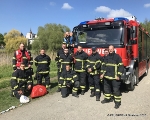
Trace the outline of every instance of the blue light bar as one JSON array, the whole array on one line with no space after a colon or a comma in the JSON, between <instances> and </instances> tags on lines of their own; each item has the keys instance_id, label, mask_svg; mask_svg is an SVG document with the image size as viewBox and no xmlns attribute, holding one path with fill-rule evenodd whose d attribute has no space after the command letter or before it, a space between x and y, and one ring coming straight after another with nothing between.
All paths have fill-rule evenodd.
<instances>
[{"instance_id":1,"label":"blue light bar","mask_svg":"<svg viewBox=\"0 0 150 120\"><path fill-rule=\"evenodd\" d=\"M113 19L115 20L113 21L124 20L128 22L129 21L127 18L121 17L117 17Z\"/></svg>"},{"instance_id":2,"label":"blue light bar","mask_svg":"<svg viewBox=\"0 0 150 120\"><path fill-rule=\"evenodd\" d=\"M81 22L80 25L82 25L86 24L88 24L86 23L90 21L83 21L85 22Z\"/></svg>"}]
</instances>

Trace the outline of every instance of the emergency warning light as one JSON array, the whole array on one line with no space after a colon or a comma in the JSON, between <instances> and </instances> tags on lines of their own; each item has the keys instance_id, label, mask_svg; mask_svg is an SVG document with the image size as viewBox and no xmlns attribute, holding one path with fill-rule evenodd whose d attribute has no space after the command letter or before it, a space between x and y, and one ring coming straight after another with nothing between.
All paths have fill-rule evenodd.
<instances>
[{"instance_id":1,"label":"emergency warning light","mask_svg":"<svg viewBox=\"0 0 150 120\"><path fill-rule=\"evenodd\" d=\"M85 22L81 22L80 25L84 25L88 23L90 21L83 21Z\"/></svg>"},{"instance_id":2,"label":"emergency warning light","mask_svg":"<svg viewBox=\"0 0 150 120\"><path fill-rule=\"evenodd\" d=\"M121 17L118 17L114 18L114 21L124 20L128 22L129 20L127 18Z\"/></svg>"}]
</instances>

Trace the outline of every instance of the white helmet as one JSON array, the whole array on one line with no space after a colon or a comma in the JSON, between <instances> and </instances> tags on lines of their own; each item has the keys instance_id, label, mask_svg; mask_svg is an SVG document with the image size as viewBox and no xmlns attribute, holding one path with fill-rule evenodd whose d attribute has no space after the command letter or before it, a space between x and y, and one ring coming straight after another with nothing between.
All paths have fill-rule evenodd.
<instances>
[{"instance_id":1,"label":"white helmet","mask_svg":"<svg viewBox=\"0 0 150 120\"><path fill-rule=\"evenodd\" d=\"M28 97L23 95L21 95L20 99L20 103L28 103L30 101Z\"/></svg>"}]
</instances>

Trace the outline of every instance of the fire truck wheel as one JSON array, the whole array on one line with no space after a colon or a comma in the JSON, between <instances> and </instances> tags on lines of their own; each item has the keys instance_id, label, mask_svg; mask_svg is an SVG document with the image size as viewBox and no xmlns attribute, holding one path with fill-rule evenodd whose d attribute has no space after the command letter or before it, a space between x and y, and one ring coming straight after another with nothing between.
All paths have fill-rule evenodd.
<instances>
[{"instance_id":1,"label":"fire truck wheel","mask_svg":"<svg viewBox=\"0 0 150 120\"><path fill-rule=\"evenodd\" d=\"M138 68L137 66L134 72L135 72L136 79L135 80L135 81L136 86L139 82L139 77L138 72Z\"/></svg>"},{"instance_id":2,"label":"fire truck wheel","mask_svg":"<svg viewBox=\"0 0 150 120\"><path fill-rule=\"evenodd\" d=\"M148 74L149 67L148 66L148 62L146 66L146 71L144 75L147 76Z\"/></svg>"},{"instance_id":3,"label":"fire truck wheel","mask_svg":"<svg viewBox=\"0 0 150 120\"><path fill-rule=\"evenodd\" d=\"M126 84L126 89L129 91L133 91L135 88L135 83L136 79L135 70L133 70L133 72L129 75L128 79L129 79L130 82L131 80L130 84Z\"/></svg>"}]
</instances>

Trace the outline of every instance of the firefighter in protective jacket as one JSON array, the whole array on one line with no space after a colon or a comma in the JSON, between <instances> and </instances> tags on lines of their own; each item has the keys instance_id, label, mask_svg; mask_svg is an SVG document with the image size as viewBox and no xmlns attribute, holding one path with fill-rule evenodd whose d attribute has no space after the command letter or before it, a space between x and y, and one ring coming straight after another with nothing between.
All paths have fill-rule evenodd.
<instances>
[{"instance_id":1,"label":"firefighter in protective jacket","mask_svg":"<svg viewBox=\"0 0 150 120\"><path fill-rule=\"evenodd\" d=\"M70 93L68 92L72 90L72 96L79 97L77 93L77 92L79 85L78 77L75 72L76 71L74 71L70 69L70 65L66 65L66 69L62 72L60 78L59 83L61 86L61 94L63 98L68 97L66 96Z\"/></svg>"},{"instance_id":2,"label":"firefighter in protective jacket","mask_svg":"<svg viewBox=\"0 0 150 120\"><path fill-rule=\"evenodd\" d=\"M81 95L84 95L86 86L86 64L88 57L87 53L86 53L82 50L82 46L79 45L77 51L74 56L75 62L74 67L74 71L75 69L77 76L78 74L79 81L80 83Z\"/></svg>"},{"instance_id":3,"label":"firefighter in protective jacket","mask_svg":"<svg viewBox=\"0 0 150 120\"><path fill-rule=\"evenodd\" d=\"M120 90L121 80L121 76L123 72L124 69L121 57L117 54L116 54L114 50L114 46L110 45L112 46L109 46L109 54L106 59L105 58L104 64L102 68L101 74L101 78L105 77L104 78L104 89L105 97L103 101L100 103L106 103L111 102L111 86L113 87L113 91L115 106L116 110L121 104L121 94Z\"/></svg>"},{"instance_id":4,"label":"firefighter in protective jacket","mask_svg":"<svg viewBox=\"0 0 150 120\"><path fill-rule=\"evenodd\" d=\"M29 93L30 94L32 87L32 81L29 76L29 74L25 69L25 65L22 63L20 63L20 69L18 69L14 72L13 72L11 80L12 95L13 96L14 96L19 99L21 96L21 95L25 95Z\"/></svg>"},{"instance_id":5,"label":"firefighter in protective jacket","mask_svg":"<svg viewBox=\"0 0 150 120\"><path fill-rule=\"evenodd\" d=\"M42 84L42 80L43 76L45 79L45 83L47 90L50 89L50 77L49 73L50 71L50 67L49 67L51 62L51 58L47 55L45 54L45 50L43 49L40 50L40 55L39 55L34 59L35 63L35 65L37 68L37 84Z\"/></svg>"},{"instance_id":6,"label":"firefighter in protective jacket","mask_svg":"<svg viewBox=\"0 0 150 120\"><path fill-rule=\"evenodd\" d=\"M26 49L25 51L25 47L23 43L20 43L19 49L20 48L19 50L15 51L13 58L13 69L16 70L17 68L20 69L20 64L23 63L25 64L25 69L27 69L31 67L31 62L30 64L31 58L29 53Z\"/></svg>"},{"instance_id":7,"label":"firefighter in protective jacket","mask_svg":"<svg viewBox=\"0 0 150 120\"><path fill-rule=\"evenodd\" d=\"M100 76L99 78L100 73L101 61L102 58L96 50L98 49L96 47L92 47L92 53L89 57L87 61L87 65L86 68L87 66L88 77L89 85L91 90L91 94L90 97L92 97L96 96L96 101L100 101L101 92L100 91Z\"/></svg>"}]
</instances>

